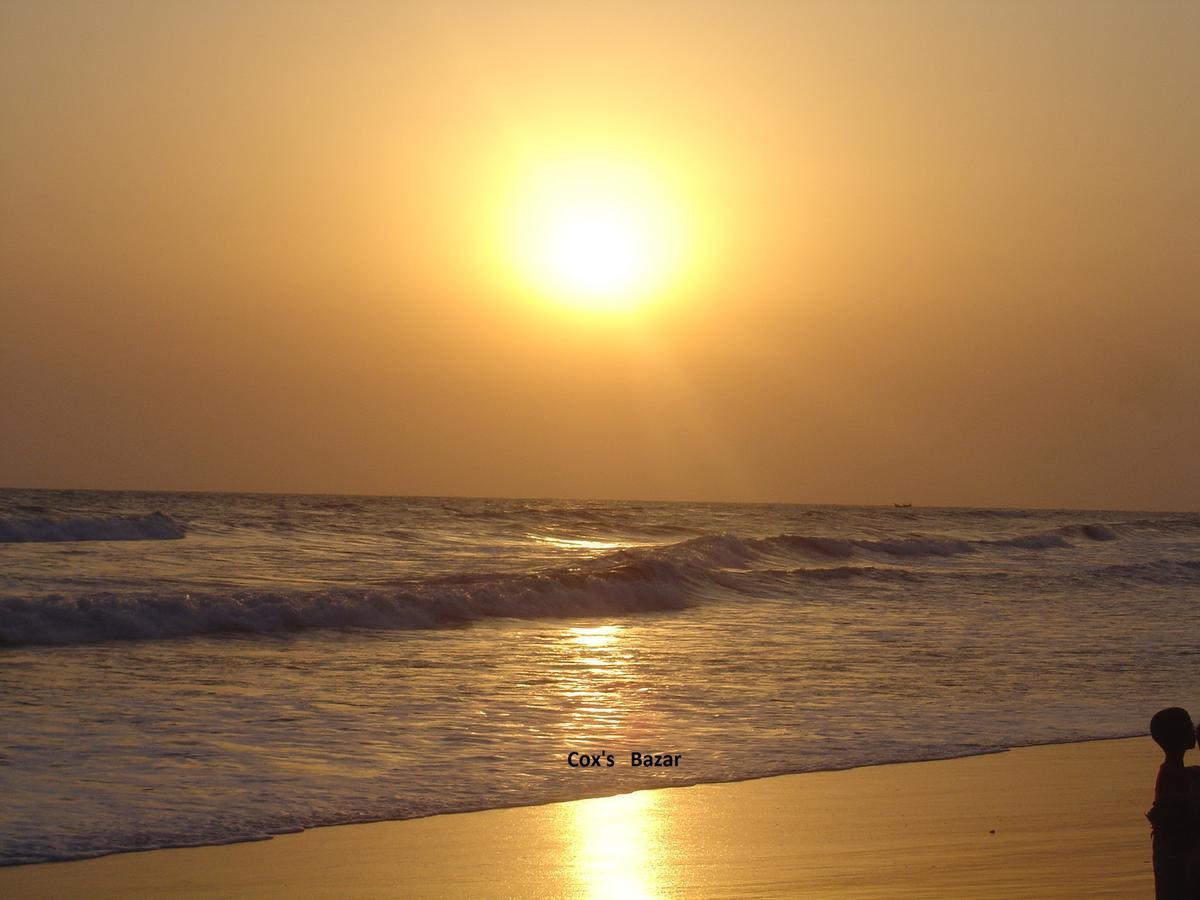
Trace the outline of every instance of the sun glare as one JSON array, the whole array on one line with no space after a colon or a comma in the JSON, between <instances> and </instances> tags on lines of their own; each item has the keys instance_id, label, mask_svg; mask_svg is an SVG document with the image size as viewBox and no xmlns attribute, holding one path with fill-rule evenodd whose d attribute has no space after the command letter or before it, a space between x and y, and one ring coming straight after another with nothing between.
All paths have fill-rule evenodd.
<instances>
[{"instance_id":1,"label":"sun glare","mask_svg":"<svg viewBox=\"0 0 1200 900\"><path fill-rule=\"evenodd\" d=\"M550 301L586 309L613 310L629 309L664 293L679 275L684 241L684 216L665 183L654 178L650 171L609 161L574 161L537 166L521 181L513 197L507 229L508 255L520 282L528 289Z\"/></svg>"}]
</instances>

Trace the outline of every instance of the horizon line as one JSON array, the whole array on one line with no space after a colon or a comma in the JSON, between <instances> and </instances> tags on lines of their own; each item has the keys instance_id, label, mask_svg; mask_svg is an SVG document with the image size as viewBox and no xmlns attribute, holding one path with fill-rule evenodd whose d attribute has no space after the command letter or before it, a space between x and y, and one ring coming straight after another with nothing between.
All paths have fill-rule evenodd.
<instances>
[{"instance_id":1,"label":"horizon line","mask_svg":"<svg viewBox=\"0 0 1200 900\"><path fill-rule=\"evenodd\" d=\"M0 485L0 491L32 491L55 492L152 494L183 494L300 497L341 497L375 499L446 500L471 500L525 502L615 503L648 503L668 505L783 506L810 507L933 510L958 510L975 509L1015 511L1062 512L1180 513L1200 513L1197 509L1186 508L1166 509L1112 507L1108 506L1019 506L897 502L854 503L838 502L811 502L791 500L747 500L669 499L638 497L571 497L565 496L439 494L405 493L371 493L322 491L142 488L53 487Z\"/></svg>"}]
</instances>

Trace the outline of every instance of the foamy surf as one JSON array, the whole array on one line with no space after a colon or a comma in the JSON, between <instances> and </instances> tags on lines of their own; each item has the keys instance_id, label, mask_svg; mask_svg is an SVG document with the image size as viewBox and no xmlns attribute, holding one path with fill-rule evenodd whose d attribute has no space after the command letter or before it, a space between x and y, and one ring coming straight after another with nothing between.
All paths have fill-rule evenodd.
<instances>
[{"instance_id":1,"label":"foamy surf","mask_svg":"<svg viewBox=\"0 0 1200 900\"><path fill-rule=\"evenodd\" d=\"M923 536L889 540L843 539L786 533L757 539L723 533L659 546L614 551L564 567L552 567L519 574L485 573L406 580L385 587L375 584L324 590L161 591L84 593L68 596L0 596L0 646L65 645L105 640L149 640L217 634L278 634L314 629L404 630L456 626L490 618L530 619L610 616L665 611L723 599L787 596L799 583L856 579L898 584L958 579L965 587L989 578L1013 578L1015 573L990 569L948 570L908 565L904 561L990 554L1002 563L1007 552L1076 549L1066 536L1085 541L1117 541L1118 533L1106 524L1072 524L1061 528L1000 539L956 540ZM1127 578L1142 574L1151 582L1200 576L1187 562L1162 561L1159 565L1073 572L1074 579L1112 574ZM793 564L830 559L858 563L833 567Z\"/></svg>"},{"instance_id":2,"label":"foamy surf","mask_svg":"<svg viewBox=\"0 0 1200 900\"><path fill-rule=\"evenodd\" d=\"M0 864L74 858L127 850L246 840L312 826L537 802L666 785L977 753L1023 744L1137 733L1146 709L1187 701L1200 619L1200 515L1162 513L804 507L491 500L0 491L0 518L56 522L41 533L72 538L0 543L0 718L19 727L0 730ZM579 774L564 762L571 751L679 753L685 765L670 771ZM72 534L118 534L156 508L187 529L182 540L77 540Z\"/></svg>"}]
</instances>

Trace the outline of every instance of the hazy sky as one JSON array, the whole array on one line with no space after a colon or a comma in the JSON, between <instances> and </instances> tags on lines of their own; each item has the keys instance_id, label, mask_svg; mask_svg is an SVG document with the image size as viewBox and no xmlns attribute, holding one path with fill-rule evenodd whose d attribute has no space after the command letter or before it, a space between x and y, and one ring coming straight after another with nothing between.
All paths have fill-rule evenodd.
<instances>
[{"instance_id":1,"label":"hazy sky","mask_svg":"<svg viewBox=\"0 0 1200 900\"><path fill-rule=\"evenodd\" d=\"M28 486L1200 509L1200 4L1193 2L618 2L61 2L0 2L0 485ZM656 294L626 310L580 309L523 280L506 239L532 180L576 160L639 171L678 216L681 262Z\"/></svg>"}]
</instances>

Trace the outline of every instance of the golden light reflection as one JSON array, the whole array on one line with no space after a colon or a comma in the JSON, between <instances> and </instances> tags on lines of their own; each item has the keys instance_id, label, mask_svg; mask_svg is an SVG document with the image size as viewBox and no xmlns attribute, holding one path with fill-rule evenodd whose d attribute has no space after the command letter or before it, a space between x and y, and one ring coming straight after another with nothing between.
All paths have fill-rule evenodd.
<instances>
[{"instance_id":1,"label":"golden light reflection","mask_svg":"<svg viewBox=\"0 0 1200 900\"><path fill-rule=\"evenodd\" d=\"M566 895L591 898L646 898L660 896L671 878L670 861L662 849L669 831L664 822L665 813L654 792L642 791L629 794L567 803L556 807L562 819L559 830L567 842L564 865L575 886ZM564 628L558 635L563 664L555 670L560 676L554 688L560 698L554 705L569 710L569 717L561 723L566 746L581 753L625 755L646 727L638 696L644 690L630 636L625 625L602 624Z\"/></svg>"},{"instance_id":2,"label":"golden light reflection","mask_svg":"<svg viewBox=\"0 0 1200 900\"><path fill-rule=\"evenodd\" d=\"M615 744L621 737L621 726L627 713L621 695L621 689L630 679L619 641L623 627L616 625L572 627L565 630L566 648L575 654L563 671L563 677L556 688L566 701L571 717L562 724L568 732L588 736L592 739ZM601 747L588 747L594 753Z\"/></svg>"},{"instance_id":3,"label":"golden light reflection","mask_svg":"<svg viewBox=\"0 0 1200 900\"><path fill-rule=\"evenodd\" d=\"M574 643L590 647L600 647L615 643L621 626L609 625L608 626L586 627L579 627L567 629Z\"/></svg>"},{"instance_id":4,"label":"golden light reflection","mask_svg":"<svg viewBox=\"0 0 1200 900\"><path fill-rule=\"evenodd\" d=\"M657 795L649 790L630 794L575 802L562 805L563 815L570 820L563 823L563 833L572 835L573 871L579 896L591 898L649 898L660 896L665 861L660 851L664 830Z\"/></svg>"},{"instance_id":5,"label":"golden light reflection","mask_svg":"<svg viewBox=\"0 0 1200 900\"><path fill-rule=\"evenodd\" d=\"M602 551L607 551L632 547L637 545L626 542L580 539L559 538L552 536L531 534L527 536L540 542L567 549L578 549Z\"/></svg>"}]
</instances>

